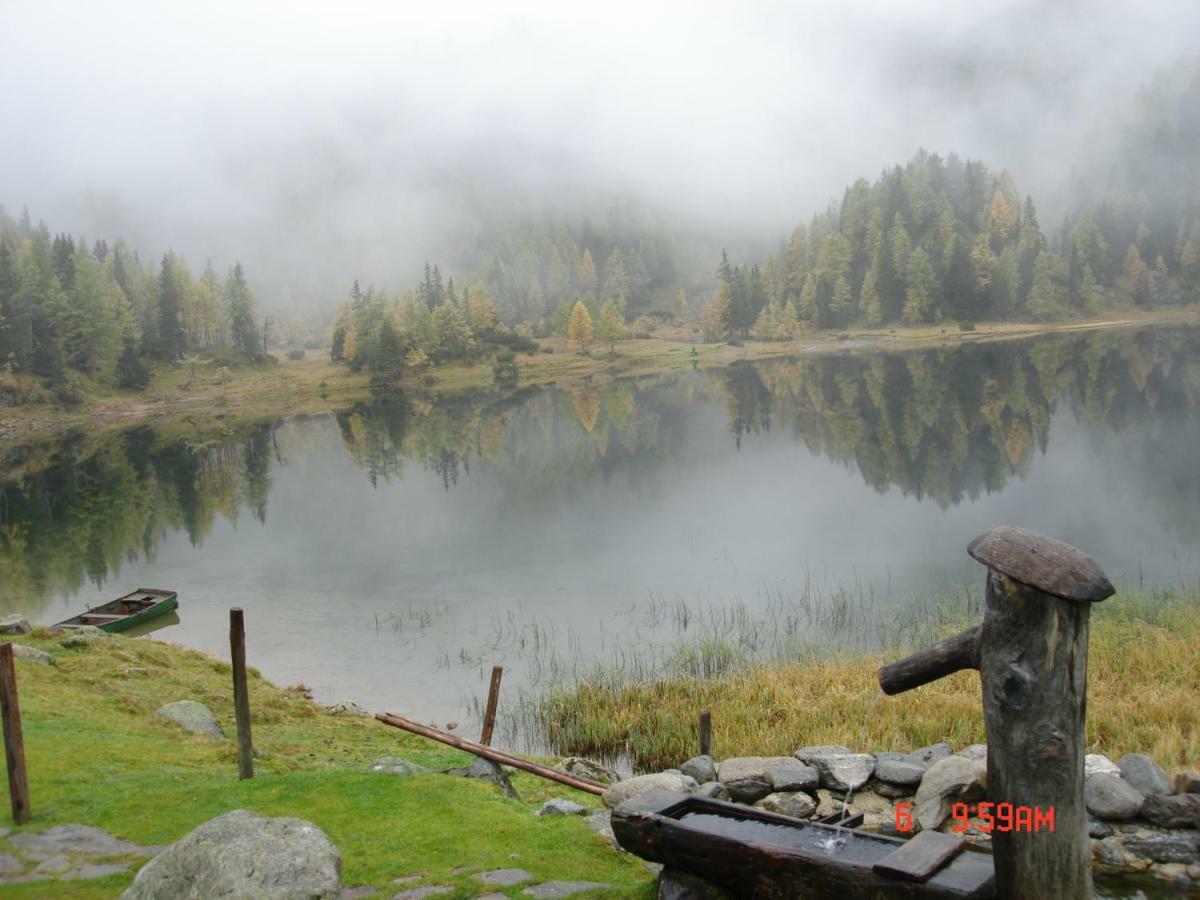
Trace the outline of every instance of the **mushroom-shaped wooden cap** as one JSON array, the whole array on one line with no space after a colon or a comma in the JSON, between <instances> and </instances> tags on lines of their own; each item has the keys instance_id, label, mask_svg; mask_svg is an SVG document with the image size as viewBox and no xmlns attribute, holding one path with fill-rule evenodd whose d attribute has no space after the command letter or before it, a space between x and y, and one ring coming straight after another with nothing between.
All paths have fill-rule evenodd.
<instances>
[{"instance_id":1,"label":"mushroom-shaped wooden cap","mask_svg":"<svg viewBox=\"0 0 1200 900\"><path fill-rule=\"evenodd\" d=\"M968 547L968 553L979 562L1016 580L1053 596L1076 601L1096 602L1111 596L1116 590L1096 562L1076 548L1061 541L1018 528L1000 526L978 537Z\"/></svg>"}]
</instances>

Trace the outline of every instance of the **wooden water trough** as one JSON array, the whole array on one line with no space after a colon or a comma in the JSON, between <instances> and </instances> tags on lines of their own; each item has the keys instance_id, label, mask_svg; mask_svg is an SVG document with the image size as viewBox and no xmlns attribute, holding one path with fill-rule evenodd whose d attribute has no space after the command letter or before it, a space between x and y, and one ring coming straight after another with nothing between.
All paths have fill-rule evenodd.
<instances>
[{"instance_id":1,"label":"wooden water trough","mask_svg":"<svg viewBox=\"0 0 1200 900\"><path fill-rule=\"evenodd\" d=\"M820 900L876 900L880 898L922 898L926 900L981 900L994 896L992 856L968 847L962 838L931 832L925 837L938 847L915 850L921 835L911 841L810 822L731 803L656 789L633 797L612 810L612 829L621 847L641 857L719 885L738 897Z\"/></svg>"}]
</instances>

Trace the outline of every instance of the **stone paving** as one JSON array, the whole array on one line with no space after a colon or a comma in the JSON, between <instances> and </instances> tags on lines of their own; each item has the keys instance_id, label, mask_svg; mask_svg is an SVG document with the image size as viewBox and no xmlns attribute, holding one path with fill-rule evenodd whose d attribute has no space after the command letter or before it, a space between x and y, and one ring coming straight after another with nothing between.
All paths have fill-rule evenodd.
<instances>
[{"instance_id":1,"label":"stone paving","mask_svg":"<svg viewBox=\"0 0 1200 900\"><path fill-rule=\"evenodd\" d=\"M10 829L0 827L0 885L37 881L95 879L130 870L136 860L152 857L164 848L153 846L143 846L116 838L101 828L82 825L63 825L37 832L29 831L12 834Z\"/></svg>"}]
</instances>

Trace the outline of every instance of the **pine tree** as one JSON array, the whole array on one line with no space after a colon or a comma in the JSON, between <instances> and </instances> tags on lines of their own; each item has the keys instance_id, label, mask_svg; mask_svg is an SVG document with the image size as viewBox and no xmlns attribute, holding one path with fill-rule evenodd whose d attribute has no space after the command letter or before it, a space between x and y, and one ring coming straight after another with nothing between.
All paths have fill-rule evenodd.
<instances>
[{"instance_id":1,"label":"pine tree","mask_svg":"<svg viewBox=\"0 0 1200 900\"><path fill-rule=\"evenodd\" d=\"M567 337L571 315L573 307L573 303L564 297L557 305L552 318L551 326L553 334L563 338Z\"/></svg>"},{"instance_id":2,"label":"pine tree","mask_svg":"<svg viewBox=\"0 0 1200 900\"><path fill-rule=\"evenodd\" d=\"M143 390L149 382L149 371L142 360L137 341L130 329L125 332L122 341L122 351L117 364L117 383L119 387L129 390Z\"/></svg>"},{"instance_id":3,"label":"pine tree","mask_svg":"<svg viewBox=\"0 0 1200 900\"><path fill-rule=\"evenodd\" d=\"M572 310L569 321L567 334L568 340L579 345L581 352L586 353L591 342L593 334L593 324L592 317L582 301L577 301Z\"/></svg>"},{"instance_id":4,"label":"pine tree","mask_svg":"<svg viewBox=\"0 0 1200 900\"><path fill-rule=\"evenodd\" d=\"M1150 306L1154 300L1153 277L1141 256L1136 244L1130 244L1125 258L1120 281L1120 295L1124 302L1140 306Z\"/></svg>"},{"instance_id":5,"label":"pine tree","mask_svg":"<svg viewBox=\"0 0 1200 900\"><path fill-rule=\"evenodd\" d=\"M614 246L605 264L605 280L602 295L606 300L614 300L622 309L626 305L629 286L624 257L619 247Z\"/></svg>"},{"instance_id":6,"label":"pine tree","mask_svg":"<svg viewBox=\"0 0 1200 900\"><path fill-rule=\"evenodd\" d=\"M906 324L918 324L936 321L941 316L936 302L939 292L936 273L924 249L919 247L910 255L907 276L906 300L903 312L903 318Z\"/></svg>"},{"instance_id":7,"label":"pine tree","mask_svg":"<svg viewBox=\"0 0 1200 900\"><path fill-rule=\"evenodd\" d=\"M157 354L160 358L170 361L176 361L186 348L186 342L182 319L182 294L180 280L172 254L165 254L162 259L158 283L157 304L158 317Z\"/></svg>"},{"instance_id":8,"label":"pine tree","mask_svg":"<svg viewBox=\"0 0 1200 900\"><path fill-rule=\"evenodd\" d=\"M473 345L469 326L458 307L444 301L433 313L433 317L437 332L441 356L448 358L458 358L468 355Z\"/></svg>"},{"instance_id":9,"label":"pine tree","mask_svg":"<svg viewBox=\"0 0 1200 900\"><path fill-rule=\"evenodd\" d=\"M1026 313L1036 321L1050 321L1062 318L1066 315L1066 265L1059 257L1047 250L1041 250L1035 264L1033 281L1026 305Z\"/></svg>"},{"instance_id":10,"label":"pine tree","mask_svg":"<svg viewBox=\"0 0 1200 900\"><path fill-rule=\"evenodd\" d=\"M600 317L596 325L595 333L598 340L609 343L611 353L615 352L614 341L626 339L628 332L622 314L615 300L610 298L603 305Z\"/></svg>"},{"instance_id":11,"label":"pine tree","mask_svg":"<svg viewBox=\"0 0 1200 900\"><path fill-rule=\"evenodd\" d=\"M597 270L590 249L585 249L580 260L576 280L578 288L581 293L595 290L598 282Z\"/></svg>"},{"instance_id":12,"label":"pine tree","mask_svg":"<svg viewBox=\"0 0 1200 900\"><path fill-rule=\"evenodd\" d=\"M226 278L224 289L224 301L232 346L249 357L259 357L259 333L256 321L254 297L247 284L242 266L238 261L230 270ZM357 292L357 281L354 288Z\"/></svg>"},{"instance_id":13,"label":"pine tree","mask_svg":"<svg viewBox=\"0 0 1200 900\"><path fill-rule=\"evenodd\" d=\"M395 329L389 317L384 319L380 329L375 365L375 370L383 376L394 377L402 372L404 365L405 353Z\"/></svg>"}]
</instances>

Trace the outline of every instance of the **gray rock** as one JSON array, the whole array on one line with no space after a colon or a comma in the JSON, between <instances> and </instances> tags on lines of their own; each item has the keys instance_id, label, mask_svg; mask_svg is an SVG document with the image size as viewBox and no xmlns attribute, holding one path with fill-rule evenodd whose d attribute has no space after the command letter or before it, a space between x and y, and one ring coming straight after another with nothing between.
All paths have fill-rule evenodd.
<instances>
[{"instance_id":1,"label":"gray rock","mask_svg":"<svg viewBox=\"0 0 1200 900\"><path fill-rule=\"evenodd\" d=\"M1192 833L1174 832L1176 833L1144 833L1125 836L1122 841L1125 850L1135 855L1159 863L1179 863L1188 864L1200 862L1200 837Z\"/></svg>"},{"instance_id":2,"label":"gray rock","mask_svg":"<svg viewBox=\"0 0 1200 900\"><path fill-rule=\"evenodd\" d=\"M732 895L717 885L682 871L665 867L660 874L658 883L657 900L730 900Z\"/></svg>"},{"instance_id":3,"label":"gray rock","mask_svg":"<svg viewBox=\"0 0 1200 900\"><path fill-rule=\"evenodd\" d=\"M24 866L17 858L7 854L0 854L0 875L21 871L23 870Z\"/></svg>"},{"instance_id":4,"label":"gray rock","mask_svg":"<svg viewBox=\"0 0 1200 900\"><path fill-rule=\"evenodd\" d=\"M926 771L924 767L914 763L905 761L884 760L877 764L873 775L880 781L893 785L912 787L919 785Z\"/></svg>"},{"instance_id":5,"label":"gray rock","mask_svg":"<svg viewBox=\"0 0 1200 900\"><path fill-rule=\"evenodd\" d=\"M90 863L82 865L79 870L62 875L62 880L92 880L127 871L131 868L131 863L115 863L101 864Z\"/></svg>"},{"instance_id":6,"label":"gray rock","mask_svg":"<svg viewBox=\"0 0 1200 900\"><path fill-rule=\"evenodd\" d=\"M1176 773L1173 783L1175 793L1195 793L1200 794L1200 772L1194 771L1188 772L1180 772Z\"/></svg>"},{"instance_id":7,"label":"gray rock","mask_svg":"<svg viewBox=\"0 0 1200 900\"><path fill-rule=\"evenodd\" d=\"M725 785L715 781L711 781L700 785L694 792L696 796L725 801L730 800L729 792Z\"/></svg>"},{"instance_id":8,"label":"gray rock","mask_svg":"<svg viewBox=\"0 0 1200 900\"><path fill-rule=\"evenodd\" d=\"M843 745L832 744L828 745L811 745L795 750L794 757L807 765L813 765L812 759L818 756L853 754L853 750Z\"/></svg>"},{"instance_id":9,"label":"gray rock","mask_svg":"<svg viewBox=\"0 0 1200 900\"><path fill-rule=\"evenodd\" d=\"M903 761L908 754L894 751L877 751L872 754L876 758L877 764L884 761Z\"/></svg>"},{"instance_id":10,"label":"gray rock","mask_svg":"<svg viewBox=\"0 0 1200 900\"><path fill-rule=\"evenodd\" d=\"M611 825L611 813L609 809L605 808L594 812L585 819L588 828L594 832L615 848L620 849Z\"/></svg>"},{"instance_id":11,"label":"gray rock","mask_svg":"<svg viewBox=\"0 0 1200 900\"><path fill-rule=\"evenodd\" d=\"M38 832L23 832L9 838L10 846L33 858L45 859L60 853L70 853L103 856L130 855L151 856L159 852L160 848L141 846L132 842L116 838L103 829L93 826L70 824L51 828Z\"/></svg>"},{"instance_id":12,"label":"gray rock","mask_svg":"<svg viewBox=\"0 0 1200 900\"><path fill-rule=\"evenodd\" d=\"M68 649L84 647L88 647L97 642L104 642L116 639L116 636L95 626L79 626L72 629L72 633L60 642L60 646Z\"/></svg>"},{"instance_id":13,"label":"gray rock","mask_svg":"<svg viewBox=\"0 0 1200 900\"><path fill-rule=\"evenodd\" d=\"M980 760L986 762L987 756L987 748L986 744L972 744L952 755L961 756L970 759Z\"/></svg>"},{"instance_id":14,"label":"gray rock","mask_svg":"<svg viewBox=\"0 0 1200 900\"><path fill-rule=\"evenodd\" d=\"M71 861L67 856L59 854L51 857L42 862L36 867L35 871L39 873L56 873L65 871L71 867Z\"/></svg>"},{"instance_id":15,"label":"gray rock","mask_svg":"<svg viewBox=\"0 0 1200 900\"><path fill-rule=\"evenodd\" d=\"M1132 753L1122 757L1117 764L1123 779L1144 796L1158 794L1172 794L1172 785L1166 774L1150 756L1144 754Z\"/></svg>"},{"instance_id":16,"label":"gray rock","mask_svg":"<svg viewBox=\"0 0 1200 900\"><path fill-rule=\"evenodd\" d=\"M56 663L55 659L51 654L36 648L25 645L13 643L13 654L15 658L24 659L46 665L52 665Z\"/></svg>"},{"instance_id":17,"label":"gray rock","mask_svg":"<svg viewBox=\"0 0 1200 900\"><path fill-rule=\"evenodd\" d=\"M748 778L723 783L728 793L730 801L745 804L752 804L772 792L772 787L767 781L755 778Z\"/></svg>"},{"instance_id":18,"label":"gray rock","mask_svg":"<svg viewBox=\"0 0 1200 900\"><path fill-rule=\"evenodd\" d=\"M18 613L13 613L4 616L0 621L0 634L13 635L17 634L21 635L30 634L32 631L32 627L27 617Z\"/></svg>"},{"instance_id":19,"label":"gray rock","mask_svg":"<svg viewBox=\"0 0 1200 900\"><path fill-rule=\"evenodd\" d=\"M1120 769L1111 759L1102 754L1086 754L1084 768L1085 778L1097 774L1107 774L1116 776L1120 776Z\"/></svg>"},{"instance_id":20,"label":"gray rock","mask_svg":"<svg viewBox=\"0 0 1200 900\"><path fill-rule=\"evenodd\" d=\"M503 868L475 874L472 878L490 886L511 886L534 880L534 876L525 870L518 868Z\"/></svg>"},{"instance_id":21,"label":"gray rock","mask_svg":"<svg viewBox=\"0 0 1200 900\"><path fill-rule=\"evenodd\" d=\"M880 781L874 779L868 783L867 788L882 797L894 800L911 797L916 793L916 785L898 785Z\"/></svg>"},{"instance_id":22,"label":"gray rock","mask_svg":"<svg viewBox=\"0 0 1200 900\"><path fill-rule=\"evenodd\" d=\"M310 822L290 817L264 818L246 810L235 810L204 823L161 853L139 871L131 887L122 895L123 900L198 900L213 897L252 897L276 900L314 900L337 897L340 892L341 856L326 834Z\"/></svg>"},{"instance_id":23,"label":"gray rock","mask_svg":"<svg viewBox=\"0 0 1200 900\"><path fill-rule=\"evenodd\" d=\"M621 780L617 772L596 761L579 757L568 757L560 762L555 768L565 773L599 782L605 784L614 784Z\"/></svg>"},{"instance_id":24,"label":"gray rock","mask_svg":"<svg viewBox=\"0 0 1200 900\"><path fill-rule=\"evenodd\" d=\"M535 814L537 817L548 816L586 815L589 810L582 805L566 799L556 798L546 801Z\"/></svg>"},{"instance_id":25,"label":"gray rock","mask_svg":"<svg viewBox=\"0 0 1200 900\"><path fill-rule=\"evenodd\" d=\"M206 734L215 739L224 739L225 735L207 706L197 701L183 700L168 704L158 709L155 714L174 722L187 731Z\"/></svg>"},{"instance_id":26,"label":"gray rock","mask_svg":"<svg viewBox=\"0 0 1200 900\"><path fill-rule=\"evenodd\" d=\"M377 895L378 891L374 886L356 886L343 888L339 896L338 900L357 900L357 898Z\"/></svg>"},{"instance_id":27,"label":"gray rock","mask_svg":"<svg viewBox=\"0 0 1200 900\"><path fill-rule=\"evenodd\" d=\"M765 770L765 779L775 792L788 792L804 790L815 790L819 783L819 773L817 769L811 766L801 763L797 760L790 760L783 763L771 766Z\"/></svg>"},{"instance_id":28,"label":"gray rock","mask_svg":"<svg viewBox=\"0 0 1200 900\"><path fill-rule=\"evenodd\" d=\"M403 890L393 895L392 900L423 900L428 897L451 893L456 889L451 885L433 885L431 886L424 886Z\"/></svg>"},{"instance_id":29,"label":"gray rock","mask_svg":"<svg viewBox=\"0 0 1200 900\"><path fill-rule=\"evenodd\" d=\"M721 761L718 766L718 780L724 783L749 779L754 779L765 782L767 769L777 765L793 763L795 760L791 757L773 757L749 756L747 757L734 757Z\"/></svg>"},{"instance_id":30,"label":"gray rock","mask_svg":"<svg viewBox=\"0 0 1200 900\"><path fill-rule=\"evenodd\" d=\"M1143 805L1144 797L1118 775L1100 772L1089 777L1085 777L1084 788L1084 797L1086 808L1091 814L1107 820L1122 820L1131 818L1137 814Z\"/></svg>"},{"instance_id":31,"label":"gray rock","mask_svg":"<svg viewBox=\"0 0 1200 900\"><path fill-rule=\"evenodd\" d=\"M1181 828L1192 827L1200 829L1200 794L1195 793L1168 795L1151 795L1146 797L1139 811L1142 817L1159 826L1169 828Z\"/></svg>"},{"instance_id":32,"label":"gray rock","mask_svg":"<svg viewBox=\"0 0 1200 900\"><path fill-rule=\"evenodd\" d=\"M477 756L469 767L447 770L447 774L486 781L498 787L505 796L515 799L519 799L519 795L513 786L507 773L500 764Z\"/></svg>"},{"instance_id":33,"label":"gray rock","mask_svg":"<svg viewBox=\"0 0 1200 900\"><path fill-rule=\"evenodd\" d=\"M490 893L480 895L474 899L476 900L507 900L508 895L497 892L488 892Z\"/></svg>"},{"instance_id":34,"label":"gray rock","mask_svg":"<svg viewBox=\"0 0 1200 900\"><path fill-rule=\"evenodd\" d=\"M688 760L680 768L681 773L694 779L700 784L717 781L717 769L712 757L705 755L700 755Z\"/></svg>"},{"instance_id":35,"label":"gray rock","mask_svg":"<svg viewBox=\"0 0 1200 900\"><path fill-rule=\"evenodd\" d=\"M662 789L684 793L693 793L698 786L694 779L687 776L675 775L664 773L651 773L630 778L612 785L602 796L602 801L606 807L612 808L629 799L651 789Z\"/></svg>"},{"instance_id":36,"label":"gray rock","mask_svg":"<svg viewBox=\"0 0 1200 900\"><path fill-rule=\"evenodd\" d=\"M431 771L427 768L398 757L384 757L374 761L370 766L369 771L375 773L403 776L418 774L426 774Z\"/></svg>"},{"instance_id":37,"label":"gray rock","mask_svg":"<svg viewBox=\"0 0 1200 900\"><path fill-rule=\"evenodd\" d=\"M816 810L817 804L808 794L801 791L793 792L778 792L770 794L754 804L758 808L775 813L801 819L806 819L812 816Z\"/></svg>"},{"instance_id":38,"label":"gray rock","mask_svg":"<svg viewBox=\"0 0 1200 900\"><path fill-rule=\"evenodd\" d=\"M1108 837L1114 834L1113 828L1101 820L1089 817L1087 823L1089 837L1099 839Z\"/></svg>"},{"instance_id":39,"label":"gray rock","mask_svg":"<svg viewBox=\"0 0 1200 900\"><path fill-rule=\"evenodd\" d=\"M371 713L352 700L347 699L337 702L329 707L330 712L334 715L360 717L370 717Z\"/></svg>"},{"instance_id":40,"label":"gray rock","mask_svg":"<svg viewBox=\"0 0 1200 900\"><path fill-rule=\"evenodd\" d=\"M522 891L522 895L538 898L558 898L571 896L583 892L610 888L611 885L600 883L584 881L550 881L533 886Z\"/></svg>"},{"instance_id":41,"label":"gray rock","mask_svg":"<svg viewBox=\"0 0 1200 900\"><path fill-rule=\"evenodd\" d=\"M905 761L920 765L927 769L943 759L952 755L952 748L944 742L940 742L919 749L907 755Z\"/></svg>"},{"instance_id":42,"label":"gray rock","mask_svg":"<svg viewBox=\"0 0 1200 900\"><path fill-rule=\"evenodd\" d=\"M847 791L856 790L867 783L874 771L876 763L875 757L869 754L841 754L837 755L813 756L810 763L818 770L821 786L834 791Z\"/></svg>"},{"instance_id":43,"label":"gray rock","mask_svg":"<svg viewBox=\"0 0 1200 900\"><path fill-rule=\"evenodd\" d=\"M949 814L953 803L968 802L982 798L986 791L986 767L982 762L964 757L948 755L933 763L925 774L916 793L917 818L923 830L933 830L941 826Z\"/></svg>"}]
</instances>

